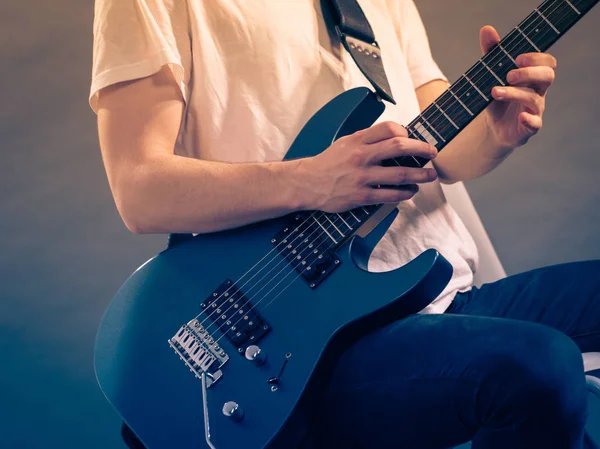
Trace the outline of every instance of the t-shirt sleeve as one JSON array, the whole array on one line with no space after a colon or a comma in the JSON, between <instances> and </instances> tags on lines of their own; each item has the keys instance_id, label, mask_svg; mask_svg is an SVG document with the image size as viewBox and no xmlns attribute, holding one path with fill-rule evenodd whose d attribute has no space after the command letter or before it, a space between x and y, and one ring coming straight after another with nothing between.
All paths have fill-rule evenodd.
<instances>
[{"instance_id":1,"label":"t-shirt sleeve","mask_svg":"<svg viewBox=\"0 0 600 449\"><path fill-rule=\"evenodd\" d=\"M433 80L447 80L437 63L433 59L426 31L420 15L413 0L387 0L390 7L395 9L394 13L396 31L407 60L408 67L412 80L415 89Z\"/></svg>"},{"instance_id":2,"label":"t-shirt sleeve","mask_svg":"<svg viewBox=\"0 0 600 449\"><path fill-rule=\"evenodd\" d=\"M93 33L93 67L89 103L92 109L97 112L98 92L103 88L116 83L150 76L159 71L165 64L169 66L181 90L184 100L187 101L191 62L191 46L189 34L189 24L186 0L96 0Z\"/></svg>"}]
</instances>

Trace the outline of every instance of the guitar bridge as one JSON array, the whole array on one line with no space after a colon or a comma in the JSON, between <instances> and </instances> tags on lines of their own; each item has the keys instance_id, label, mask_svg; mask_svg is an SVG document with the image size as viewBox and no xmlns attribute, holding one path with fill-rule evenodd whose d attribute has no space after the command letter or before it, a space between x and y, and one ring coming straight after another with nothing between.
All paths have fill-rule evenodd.
<instances>
[{"instance_id":1,"label":"guitar bridge","mask_svg":"<svg viewBox=\"0 0 600 449\"><path fill-rule=\"evenodd\" d=\"M199 322L196 318L182 326L172 338L168 340L170 346L179 356L197 378L201 377L202 373L206 373L207 384L208 388L222 377L222 372L220 368L228 361L229 357L213 338Z\"/></svg>"}]
</instances>

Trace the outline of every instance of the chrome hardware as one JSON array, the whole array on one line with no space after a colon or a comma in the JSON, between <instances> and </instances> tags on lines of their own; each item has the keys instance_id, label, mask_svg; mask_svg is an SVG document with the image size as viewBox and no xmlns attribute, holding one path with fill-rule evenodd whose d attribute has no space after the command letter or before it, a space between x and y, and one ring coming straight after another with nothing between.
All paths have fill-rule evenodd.
<instances>
[{"instance_id":1,"label":"chrome hardware","mask_svg":"<svg viewBox=\"0 0 600 449\"><path fill-rule=\"evenodd\" d=\"M202 389L202 394L203 398L202 402L203 406L204 426L205 430L205 438L206 442L211 449L216 449L214 445L212 444L211 440L210 425L208 409L207 386L207 373L202 373L201 377Z\"/></svg>"},{"instance_id":2,"label":"chrome hardware","mask_svg":"<svg viewBox=\"0 0 600 449\"><path fill-rule=\"evenodd\" d=\"M266 354L256 345L252 345L246 348L245 354L245 358L250 361L259 366L264 364L267 358Z\"/></svg>"},{"instance_id":3,"label":"chrome hardware","mask_svg":"<svg viewBox=\"0 0 600 449\"><path fill-rule=\"evenodd\" d=\"M182 326L174 336L168 340L169 344L196 377L200 378L204 372L206 376L207 387L210 387L223 376L220 368L229 360L228 356L215 340L198 321L195 319Z\"/></svg>"},{"instance_id":4,"label":"chrome hardware","mask_svg":"<svg viewBox=\"0 0 600 449\"><path fill-rule=\"evenodd\" d=\"M243 410L237 403L233 401L229 401L224 404L222 411L223 415L227 417L232 419L233 421L238 422L242 420L244 416Z\"/></svg>"}]
</instances>

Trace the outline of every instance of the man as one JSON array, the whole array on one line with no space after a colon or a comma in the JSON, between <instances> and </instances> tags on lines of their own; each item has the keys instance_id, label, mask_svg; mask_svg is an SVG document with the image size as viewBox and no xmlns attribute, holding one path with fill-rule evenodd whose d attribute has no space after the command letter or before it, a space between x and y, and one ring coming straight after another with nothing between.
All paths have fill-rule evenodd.
<instances>
[{"instance_id":1,"label":"man","mask_svg":"<svg viewBox=\"0 0 600 449\"><path fill-rule=\"evenodd\" d=\"M580 351L600 350L600 309L597 262L570 264L517 275L479 289L471 288L477 264L477 249L463 224L445 200L439 184L471 179L487 173L541 129L547 91L554 79L555 59L547 54L525 54L516 59L519 67L508 75L510 86L494 89L495 102L439 154L428 144L408 138L403 127L449 86L432 58L423 25L412 0L364 0L360 3L376 35L397 106L389 106L377 125L339 140L317 157L280 162L295 136L318 108L349 87L369 85L338 41L325 27L319 1L151 0L97 0L91 106L97 112L100 143L109 182L119 211L128 229L137 233L210 232L239 226L301 210L343 211L366 204L399 203L400 215L371 258L370 270L383 271L398 267L433 246L452 263L455 272L446 290L422 312L363 338L343 355L323 403L324 414L312 434L314 447L438 448L472 440L477 448L583 447L587 398ZM381 167L381 160L405 155L433 158L432 166L424 168ZM500 40L493 27L483 27L480 40L484 53ZM402 189L372 188L378 185L399 185Z\"/></svg>"}]
</instances>

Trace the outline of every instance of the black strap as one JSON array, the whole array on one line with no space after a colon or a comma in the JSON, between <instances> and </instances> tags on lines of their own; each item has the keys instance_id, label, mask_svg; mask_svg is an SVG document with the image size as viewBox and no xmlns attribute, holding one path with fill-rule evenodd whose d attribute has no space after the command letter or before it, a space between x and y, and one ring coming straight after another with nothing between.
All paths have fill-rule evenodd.
<instances>
[{"instance_id":1,"label":"black strap","mask_svg":"<svg viewBox=\"0 0 600 449\"><path fill-rule=\"evenodd\" d=\"M383 99L395 104L382 61L381 52L372 29L357 0L321 0L321 5L327 26L335 31L342 43L364 75L373 86L378 95Z\"/></svg>"}]
</instances>

